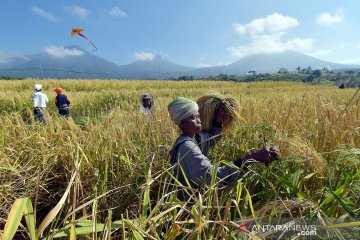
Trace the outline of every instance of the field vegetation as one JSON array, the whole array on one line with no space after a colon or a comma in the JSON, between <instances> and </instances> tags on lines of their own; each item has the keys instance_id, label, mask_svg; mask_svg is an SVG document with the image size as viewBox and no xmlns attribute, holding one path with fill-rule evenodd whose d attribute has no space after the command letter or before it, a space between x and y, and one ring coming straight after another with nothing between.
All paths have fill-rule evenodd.
<instances>
[{"instance_id":1,"label":"field vegetation","mask_svg":"<svg viewBox=\"0 0 360 240\"><path fill-rule=\"evenodd\" d=\"M263 224L293 224L297 222L316 225L316 234L311 239L358 239L360 232L360 94L357 88L342 89L333 86L288 82L267 82L243 83L212 81L137 81L85 80L25 80L0 81L0 235L5 239L54 239L243 239L299 238L298 232L286 232L284 236L274 229L266 231L252 231L251 227ZM226 164L263 145L265 136L268 144L279 148L282 157L268 168L260 164L254 164L235 185L222 189L215 178L207 189L194 195L195 205L189 205L178 201L173 193L165 202L166 184L172 176L168 152L180 132L167 115L167 104L177 96L184 96L195 100L202 95L213 92L232 95L241 105L240 114L246 121L237 123L210 152L209 158L216 164ZM31 98L32 86L39 82L50 99L48 110L50 117L47 124L36 124L33 119ZM71 102L71 116L69 120L59 118L53 100L55 87L62 87ZM139 112L140 102L138 97L147 91L155 97L155 111L147 116ZM245 223L248 231L240 230Z\"/></svg>"}]
</instances>

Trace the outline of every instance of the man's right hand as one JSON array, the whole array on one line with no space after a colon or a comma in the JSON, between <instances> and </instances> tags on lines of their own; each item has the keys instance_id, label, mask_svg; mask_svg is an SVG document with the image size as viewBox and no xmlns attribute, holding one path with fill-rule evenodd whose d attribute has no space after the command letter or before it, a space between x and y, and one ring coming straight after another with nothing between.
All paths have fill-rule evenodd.
<instances>
[{"instance_id":1,"label":"man's right hand","mask_svg":"<svg viewBox=\"0 0 360 240\"><path fill-rule=\"evenodd\" d=\"M267 166L269 166L271 162L275 161L273 160L278 160L280 156L279 152L275 149L271 147L263 147L253 151L249 154L244 157L243 159L246 160L255 160L264 164Z\"/></svg>"}]
</instances>

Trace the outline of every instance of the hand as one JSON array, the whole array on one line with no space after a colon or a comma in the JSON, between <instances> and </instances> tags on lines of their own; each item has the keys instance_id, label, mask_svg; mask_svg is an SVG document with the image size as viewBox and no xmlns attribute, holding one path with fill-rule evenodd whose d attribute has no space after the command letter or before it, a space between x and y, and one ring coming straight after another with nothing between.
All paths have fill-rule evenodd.
<instances>
[{"instance_id":1,"label":"hand","mask_svg":"<svg viewBox=\"0 0 360 240\"><path fill-rule=\"evenodd\" d=\"M275 149L271 147L263 147L253 151L249 154L244 157L244 160L248 160L252 159L265 164L265 166L269 166L271 162L275 161L273 160L278 160L280 156L278 151Z\"/></svg>"}]
</instances>

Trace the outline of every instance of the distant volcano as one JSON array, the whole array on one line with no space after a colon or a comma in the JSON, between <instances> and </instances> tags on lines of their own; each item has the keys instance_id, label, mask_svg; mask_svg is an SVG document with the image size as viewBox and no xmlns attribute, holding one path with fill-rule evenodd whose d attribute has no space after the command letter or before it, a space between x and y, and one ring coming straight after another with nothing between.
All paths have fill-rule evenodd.
<instances>
[{"instance_id":1,"label":"distant volcano","mask_svg":"<svg viewBox=\"0 0 360 240\"><path fill-rule=\"evenodd\" d=\"M180 65L165 59L159 56L151 60L138 61L125 65L120 66L90 53L83 49L77 46L69 46L60 48L54 47L46 48L42 53L30 55L24 57L12 59L12 62L7 64L0 64L0 76L41 78L104 79L176 79L181 76L205 77L214 76L219 74L236 75L242 75L250 71L256 71L256 73L276 73L280 68L284 68L293 73L299 67L302 69L310 66L313 69L321 69L325 67L329 69L349 69L360 68L358 65L347 65L339 64L323 61L313 57L291 51L274 54L260 54L248 56L228 65L203 68L198 68Z\"/></svg>"}]
</instances>

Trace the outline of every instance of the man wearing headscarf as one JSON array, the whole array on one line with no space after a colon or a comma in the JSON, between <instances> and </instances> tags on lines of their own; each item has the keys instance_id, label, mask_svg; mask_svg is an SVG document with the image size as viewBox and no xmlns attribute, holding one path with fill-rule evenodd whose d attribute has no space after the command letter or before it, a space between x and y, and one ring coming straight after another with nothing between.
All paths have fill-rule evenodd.
<instances>
[{"instance_id":1,"label":"man wearing headscarf","mask_svg":"<svg viewBox=\"0 0 360 240\"><path fill-rule=\"evenodd\" d=\"M47 120L45 114L46 116L46 103L48 102L48 98L47 95L41 92L42 90L42 85L40 84L35 84L34 87L35 92L32 95L33 106L34 112L34 117L36 122L46 122Z\"/></svg>"},{"instance_id":2,"label":"man wearing headscarf","mask_svg":"<svg viewBox=\"0 0 360 240\"><path fill-rule=\"evenodd\" d=\"M143 94L140 98L140 99L142 107L140 108L140 112L147 113L151 113L151 111L154 105L153 96L148 93Z\"/></svg>"},{"instance_id":3,"label":"man wearing headscarf","mask_svg":"<svg viewBox=\"0 0 360 240\"><path fill-rule=\"evenodd\" d=\"M57 88L53 90L55 91L57 95L55 98L55 105L57 106L59 115L63 117L69 117L69 108L70 102L67 97L67 96L63 94L64 92L65 91L61 88Z\"/></svg>"},{"instance_id":4,"label":"man wearing headscarf","mask_svg":"<svg viewBox=\"0 0 360 240\"><path fill-rule=\"evenodd\" d=\"M220 135L222 131L222 121L223 117L220 114L215 116L211 129L206 132L201 132L202 128L198 106L196 102L186 98L178 97L171 102L168 106L169 115L176 125L178 125L182 132L176 141L174 146L170 152L171 158L171 164L175 165L174 170L174 175L182 185L178 188L177 197L182 201L187 201L190 196L181 186L185 186L190 187L196 191L206 184L210 183L211 177L214 167L204 153L207 153L210 148L220 139ZM253 162L261 162L268 165L279 157L278 153L275 149L269 148L262 148L254 151L250 154L233 162L234 165L245 170ZM237 181L241 176L239 169L225 165L217 168L216 175L221 181L222 184L228 184ZM175 185L171 184L169 191L173 190ZM186 178L190 184L190 186L187 185Z\"/></svg>"}]
</instances>

